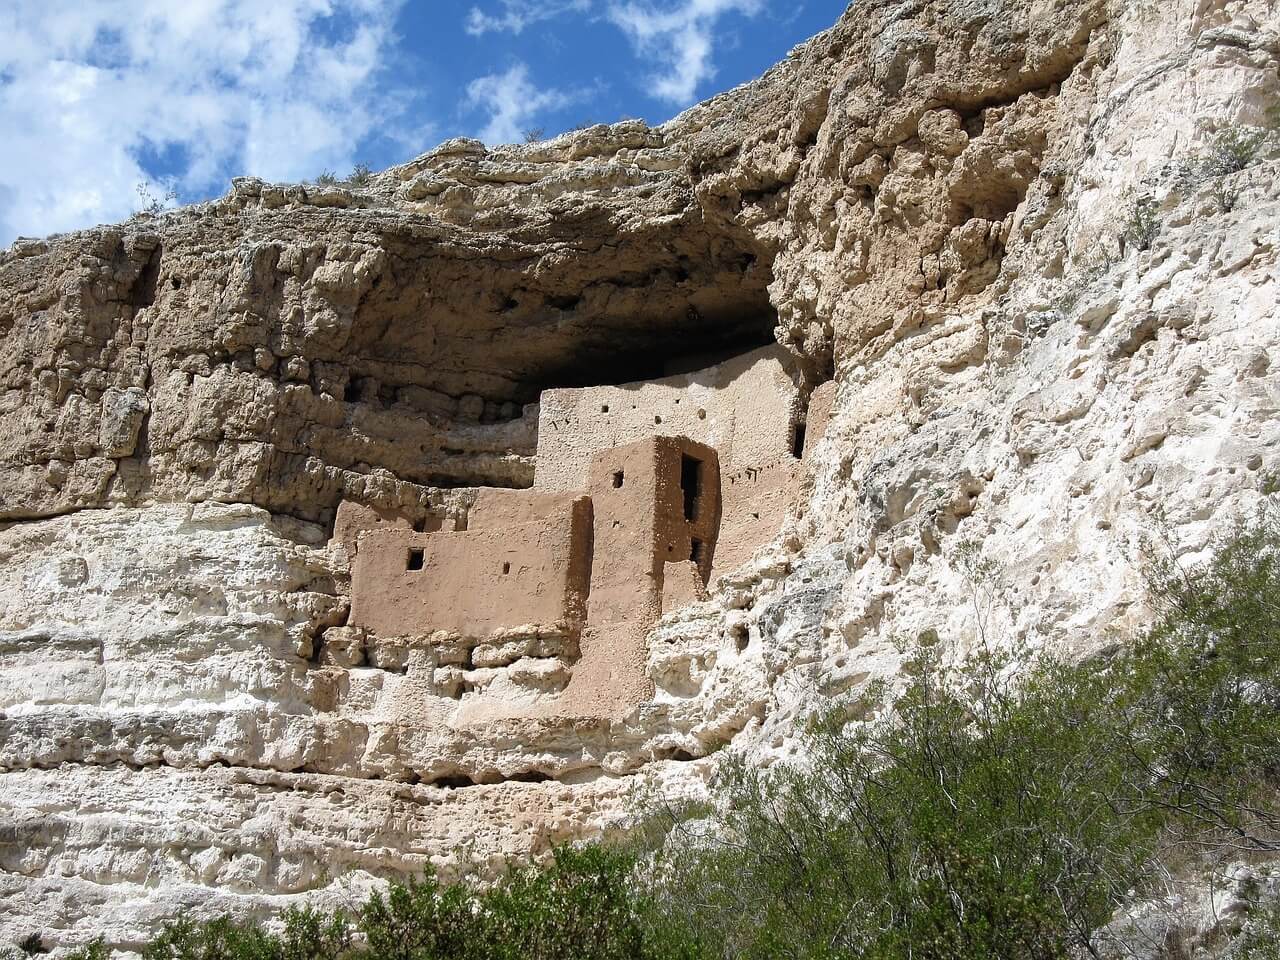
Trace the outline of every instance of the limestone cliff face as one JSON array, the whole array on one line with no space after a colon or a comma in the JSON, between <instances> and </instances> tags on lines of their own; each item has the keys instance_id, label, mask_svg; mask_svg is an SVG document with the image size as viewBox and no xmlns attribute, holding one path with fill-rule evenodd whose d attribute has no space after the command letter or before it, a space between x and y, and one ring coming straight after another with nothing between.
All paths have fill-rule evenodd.
<instances>
[{"instance_id":1,"label":"limestone cliff face","mask_svg":"<svg viewBox=\"0 0 1280 960\"><path fill-rule=\"evenodd\" d=\"M629 122L508 149L455 140L356 189L237 182L223 199L154 218L13 246L0 263L0 936L43 930L49 943L79 944L99 932L126 948L178 909L253 914L302 896L324 899L432 863L481 869L625 822L636 785L684 794L702 790L725 743L763 763L793 751L799 719L899 666L898 644L931 629L961 648L984 637L1076 651L1107 644L1144 620L1140 544L1151 535L1193 558L1228 521L1264 501L1280 464L1280 380L1270 366L1280 338L1280 164L1270 146L1226 179L1177 175L1223 131L1261 126L1280 93L1280 11L1266 0L1124 3L1095 0L866 0L763 77L653 129ZM349 556L330 536L340 500L463 516L479 486L531 487L542 388L620 383L663 375L670 357L727 357L774 340L792 352L801 391L835 379L832 424L804 461L801 494L781 535L699 601L664 617L646 640L654 700L613 718L459 718L456 704L419 696L393 643L352 661L320 640L348 628ZM1159 231L1131 229L1139 199Z\"/></svg>"}]
</instances>

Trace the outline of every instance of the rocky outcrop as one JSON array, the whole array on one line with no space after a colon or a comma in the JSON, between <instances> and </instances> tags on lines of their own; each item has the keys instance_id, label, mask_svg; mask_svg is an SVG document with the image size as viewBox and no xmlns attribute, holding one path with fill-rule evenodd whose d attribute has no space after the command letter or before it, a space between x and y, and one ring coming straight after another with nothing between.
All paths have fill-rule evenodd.
<instances>
[{"instance_id":1,"label":"rocky outcrop","mask_svg":"<svg viewBox=\"0 0 1280 960\"><path fill-rule=\"evenodd\" d=\"M1261 130L1279 94L1280 20L1266 0L1201 0L1193 6L1096 0L879 0L863 3L759 80L700 105L663 126L603 125L521 148L452 141L359 187L279 186L241 179L220 200L111 228L16 244L0 257L0 517L0 926L6 938L39 928L49 944L77 944L100 932L126 948L166 913L251 913L435 864L482 869L626 822L632 788L698 793L726 744L762 763L791 754L806 715L898 669L901 644L931 630L959 649L989 641L1080 651L1113 642L1146 619L1140 570L1145 541L1193 560L1234 517L1275 496L1280 388L1270 357L1280 342L1280 166L1271 140L1222 177L1196 164L1223 131ZM779 538L696 602L667 614L647 638L655 700L612 720L462 718L417 692L408 653L390 643L343 660L350 558L330 533L339 501L458 514L482 486L532 486L540 389L652 379L758 346L773 336L791 351L804 389L835 380L831 425L804 460L803 495Z\"/></svg>"}]
</instances>

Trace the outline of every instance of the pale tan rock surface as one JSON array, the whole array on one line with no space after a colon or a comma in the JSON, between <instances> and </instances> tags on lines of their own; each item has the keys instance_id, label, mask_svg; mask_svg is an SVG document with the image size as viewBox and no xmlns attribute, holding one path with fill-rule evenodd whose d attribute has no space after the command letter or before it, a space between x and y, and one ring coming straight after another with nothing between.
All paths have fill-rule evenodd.
<instances>
[{"instance_id":1,"label":"pale tan rock surface","mask_svg":"<svg viewBox=\"0 0 1280 960\"><path fill-rule=\"evenodd\" d=\"M452 141L356 190L237 182L223 199L149 220L15 245L0 260L0 563L0 939L42 930L50 946L83 943L97 933L128 949L164 914L260 913L305 896L337 898L378 878L475 860L482 868L626 821L630 788L645 781L673 794L699 792L726 742L762 764L795 751L799 719L899 666L898 644L931 629L962 649L986 636L1069 651L1106 645L1144 621L1140 544L1154 535L1190 561L1235 517L1269 498L1279 466L1280 165L1273 146L1225 182L1178 183L1172 165L1207 150L1217 131L1262 125L1280 94L1280 12L1265 0L1123 3L1100 0L882 0L863 3L763 77L652 129L638 123L601 126L522 148ZM532 486L540 389L656 379L683 355L717 358L763 345L774 327L808 387L835 378L831 425L805 456L802 503L775 544L715 583L709 597L668 613L647 640L655 698L620 720L485 720L440 691L461 682L536 701L557 682L519 665L547 651L499 643L467 667L429 639L372 642L345 623L349 558L330 533L339 500L460 516L479 486ZM1121 240L1138 197L1152 199L1161 227L1147 251Z\"/></svg>"}]
</instances>

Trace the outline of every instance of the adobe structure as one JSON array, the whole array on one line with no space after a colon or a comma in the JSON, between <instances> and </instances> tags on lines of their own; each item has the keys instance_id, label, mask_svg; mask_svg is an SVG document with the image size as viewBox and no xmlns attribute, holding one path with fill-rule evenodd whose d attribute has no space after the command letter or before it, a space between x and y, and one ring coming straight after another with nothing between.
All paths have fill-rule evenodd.
<instances>
[{"instance_id":1,"label":"adobe structure","mask_svg":"<svg viewBox=\"0 0 1280 960\"><path fill-rule=\"evenodd\" d=\"M352 560L351 603L347 628L335 632L373 648L389 640L419 654L432 669L433 693L462 700L463 720L509 716L612 717L654 697L645 670L647 635L662 616L705 598L710 581L740 566L778 534L798 490L803 457L825 430L832 398L831 383L816 388L805 404L780 346L759 349L697 372L620 385L543 390L539 401L535 476L532 489L477 488L464 515L407 514L346 500L338 509L334 534Z\"/></svg>"}]
</instances>

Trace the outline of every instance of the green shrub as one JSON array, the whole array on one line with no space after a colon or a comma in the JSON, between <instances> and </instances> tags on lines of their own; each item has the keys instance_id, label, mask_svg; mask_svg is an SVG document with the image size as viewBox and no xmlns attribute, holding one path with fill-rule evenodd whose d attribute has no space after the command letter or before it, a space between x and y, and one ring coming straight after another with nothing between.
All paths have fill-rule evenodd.
<instances>
[{"instance_id":1,"label":"green shrub","mask_svg":"<svg viewBox=\"0 0 1280 960\"><path fill-rule=\"evenodd\" d=\"M1213 196L1221 211L1228 212L1233 209L1239 198L1239 190L1224 183L1224 178L1241 171L1256 163L1277 134L1275 129L1252 127L1231 127L1217 133L1210 142L1206 150L1181 161L1174 166L1174 181L1185 187L1196 188L1208 181L1214 181Z\"/></svg>"},{"instance_id":2,"label":"green shrub","mask_svg":"<svg viewBox=\"0 0 1280 960\"><path fill-rule=\"evenodd\" d=\"M365 186L371 182L373 174L369 166L363 163L357 163L353 169L352 173L348 176L347 181L352 184L358 186Z\"/></svg>"},{"instance_id":3,"label":"green shrub","mask_svg":"<svg viewBox=\"0 0 1280 960\"><path fill-rule=\"evenodd\" d=\"M103 939L99 937L84 947L79 948L66 954L65 960L110 960L111 952L104 944Z\"/></svg>"},{"instance_id":4,"label":"green shrub","mask_svg":"<svg viewBox=\"0 0 1280 960\"><path fill-rule=\"evenodd\" d=\"M1280 850L1280 806L1276 805L1280 781L1280 601L1280 526L1272 516L1240 527L1204 568L1187 571L1171 559L1154 565L1152 594L1162 610L1161 621L1126 654L1130 709L1119 720L1131 733L1127 744L1131 761L1151 783L1149 802L1167 812L1182 833L1191 835L1200 843L1223 841L1254 850Z\"/></svg>"},{"instance_id":5,"label":"green shrub","mask_svg":"<svg viewBox=\"0 0 1280 960\"><path fill-rule=\"evenodd\" d=\"M467 888L457 885L442 889L432 874L422 880L392 885L385 897L375 891L360 912L358 927L367 939L369 956L385 960L427 960L431 958L466 958L469 940L477 931L473 896Z\"/></svg>"},{"instance_id":6,"label":"green shrub","mask_svg":"<svg viewBox=\"0 0 1280 960\"><path fill-rule=\"evenodd\" d=\"M1124 233L1125 241L1141 251L1149 250L1160 230L1161 224L1158 214L1158 205L1152 198L1144 197L1138 199L1133 206Z\"/></svg>"},{"instance_id":7,"label":"green shrub","mask_svg":"<svg viewBox=\"0 0 1280 960\"><path fill-rule=\"evenodd\" d=\"M331 171L326 169L316 177L314 182L318 185L335 185L337 182L337 176Z\"/></svg>"},{"instance_id":8,"label":"green shrub","mask_svg":"<svg viewBox=\"0 0 1280 960\"><path fill-rule=\"evenodd\" d=\"M647 901L631 881L636 860L624 852L594 845L581 850L558 849L551 865L514 871L489 890L478 890L462 884L441 885L432 874L372 894L353 920L340 913L327 915L308 909L287 911L281 934L271 933L258 924L238 924L225 917L202 923L181 919L170 923L143 949L144 960L420 960L640 960L689 956L655 923Z\"/></svg>"},{"instance_id":9,"label":"green shrub","mask_svg":"<svg viewBox=\"0 0 1280 960\"><path fill-rule=\"evenodd\" d=\"M549 868L516 871L483 899L485 925L490 951L476 956L521 960L525 958L623 960L630 958L678 956L658 946L670 946L659 929L651 928L647 900L631 881L635 860L627 854L597 846L583 849L559 848Z\"/></svg>"},{"instance_id":10,"label":"green shrub","mask_svg":"<svg viewBox=\"0 0 1280 960\"><path fill-rule=\"evenodd\" d=\"M1232 960L1280 960L1280 903L1272 901L1255 912L1248 921L1235 949L1231 954Z\"/></svg>"},{"instance_id":11,"label":"green shrub","mask_svg":"<svg viewBox=\"0 0 1280 960\"><path fill-rule=\"evenodd\" d=\"M1216 177L1226 176L1244 170L1255 162L1270 137L1269 131L1258 128L1232 127L1218 133L1210 143L1208 151L1200 158L1201 170L1205 176Z\"/></svg>"},{"instance_id":12,"label":"green shrub","mask_svg":"<svg viewBox=\"0 0 1280 960\"><path fill-rule=\"evenodd\" d=\"M1155 849L1159 818L1122 802L1134 792L1116 733L1097 710L1109 697L1106 681L1095 672L1059 666L1042 668L1015 690L1008 679L1009 662L984 654L955 667L944 666L939 646L921 647L910 667L915 675L899 698L877 697L880 718L851 726L832 715L810 735L811 763L762 772L739 766L732 774L721 837L690 854L671 858L669 908L682 903L713 903L711 910L690 920L705 938L709 928L716 954L745 957L795 956L881 958L1051 958L1087 944L1093 932L1109 920L1121 895L1142 877Z\"/></svg>"},{"instance_id":13,"label":"green shrub","mask_svg":"<svg viewBox=\"0 0 1280 960\"><path fill-rule=\"evenodd\" d=\"M138 182L135 187L135 191L138 197L138 214L155 217L170 209L177 200L177 192L172 189L167 189L161 194L152 193L151 186L144 182Z\"/></svg>"},{"instance_id":14,"label":"green shrub","mask_svg":"<svg viewBox=\"0 0 1280 960\"><path fill-rule=\"evenodd\" d=\"M143 960L331 960L348 955L352 940L352 927L342 913L328 916L310 908L287 910L283 916L283 932L278 935L270 933L257 924L238 924L225 917L201 923L182 918L169 924L142 950Z\"/></svg>"},{"instance_id":15,"label":"green shrub","mask_svg":"<svg viewBox=\"0 0 1280 960\"><path fill-rule=\"evenodd\" d=\"M1086 951L1129 894L1155 878L1158 855L1182 848L1275 850L1280 726L1280 530L1267 521L1241 529L1204 569L1188 571L1171 562L1156 564L1152 579L1162 616L1135 645L1106 658L1072 664L1049 659L1015 670L1012 659L981 653L948 667L937 643L921 647L907 666L910 680L895 699L878 690L856 713L871 709L874 720L853 723L834 713L809 734L809 762L761 771L737 765L727 778L725 810L708 839L674 822L675 848L659 870L665 909L718 956L836 958L1052 958Z\"/></svg>"}]
</instances>

